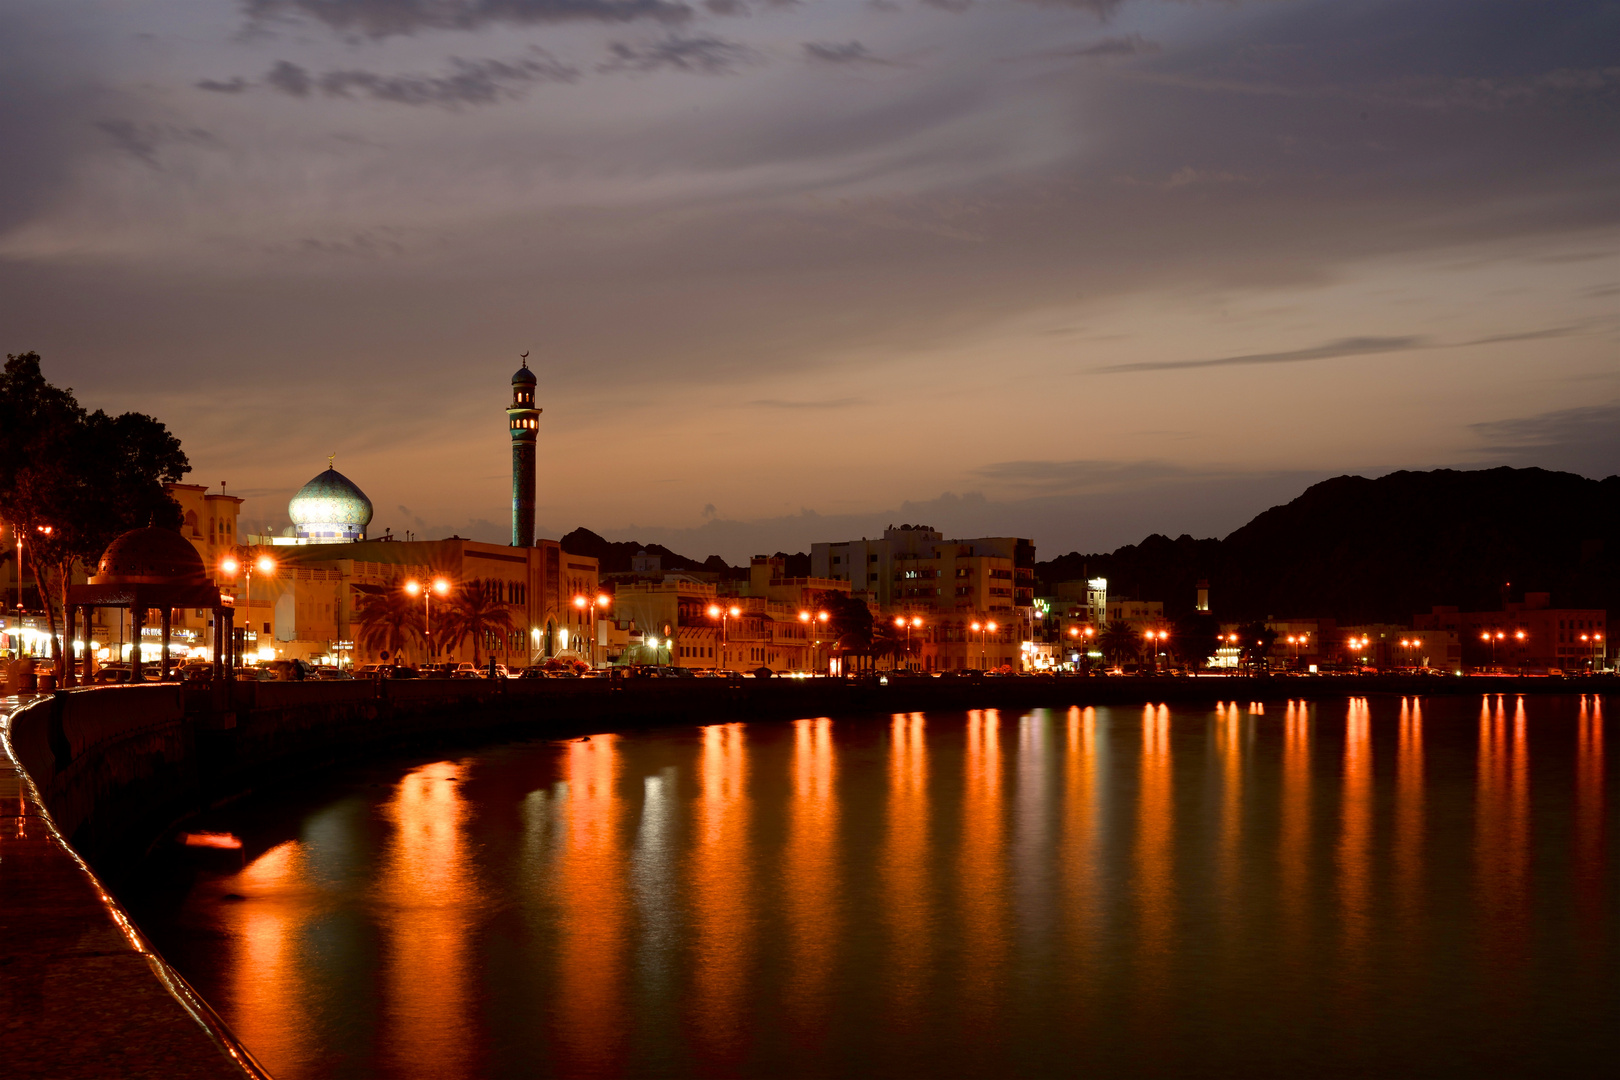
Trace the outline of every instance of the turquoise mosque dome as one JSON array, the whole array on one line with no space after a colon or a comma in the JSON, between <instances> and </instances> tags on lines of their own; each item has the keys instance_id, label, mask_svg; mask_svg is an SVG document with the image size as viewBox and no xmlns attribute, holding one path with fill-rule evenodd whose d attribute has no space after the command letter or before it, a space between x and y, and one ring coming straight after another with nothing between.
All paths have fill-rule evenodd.
<instances>
[{"instance_id":1,"label":"turquoise mosque dome","mask_svg":"<svg viewBox=\"0 0 1620 1080\"><path fill-rule=\"evenodd\" d=\"M337 542L361 540L365 538L365 528L372 520L373 508L369 499L357 485L330 466L326 470L312 479L301 488L289 503L289 514L297 537L316 542Z\"/></svg>"}]
</instances>

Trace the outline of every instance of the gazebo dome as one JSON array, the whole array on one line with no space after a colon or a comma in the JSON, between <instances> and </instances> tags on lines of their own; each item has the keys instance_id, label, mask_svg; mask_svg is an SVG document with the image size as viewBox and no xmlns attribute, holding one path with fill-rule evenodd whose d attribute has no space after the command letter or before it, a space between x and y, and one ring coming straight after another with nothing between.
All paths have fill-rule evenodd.
<instances>
[{"instance_id":1,"label":"gazebo dome","mask_svg":"<svg viewBox=\"0 0 1620 1080\"><path fill-rule=\"evenodd\" d=\"M330 467L302 487L289 504L289 515L293 523L296 536L318 542L338 542L364 539L365 526L372 520L373 510L370 500L354 483Z\"/></svg>"},{"instance_id":2,"label":"gazebo dome","mask_svg":"<svg viewBox=\"0 0 1620 1080\"><path fill-rule=\"evenodd\" d=\"M158 526L150 526L128 531L114 539L99 560L96 575L88 580L93 585L138 584L173 585L208 585L208 579L202 558L191 543L176 531Z\"/></svg>"}]
</instances>

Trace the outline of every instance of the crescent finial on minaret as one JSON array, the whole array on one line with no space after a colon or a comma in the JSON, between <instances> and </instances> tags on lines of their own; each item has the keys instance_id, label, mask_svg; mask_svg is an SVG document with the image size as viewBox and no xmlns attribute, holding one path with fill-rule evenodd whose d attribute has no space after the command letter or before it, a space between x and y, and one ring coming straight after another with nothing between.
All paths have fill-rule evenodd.
<instances>
[{"instance_id":1,"label":"crescent finial on minaret","mask_svg":"<svg viewBox=\"0 0 1620 1080\"><path fill-rule=\"evenodd\" d=\"M529 352L525 351L524 353L520 354L520 358L522 361L522 366L526 368L526 362Z\"/></svg>"}]
</instances>

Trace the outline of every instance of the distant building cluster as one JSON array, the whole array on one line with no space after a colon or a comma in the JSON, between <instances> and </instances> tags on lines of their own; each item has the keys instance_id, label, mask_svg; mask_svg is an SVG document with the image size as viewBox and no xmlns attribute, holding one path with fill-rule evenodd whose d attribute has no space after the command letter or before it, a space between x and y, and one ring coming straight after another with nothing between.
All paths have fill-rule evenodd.
<instances>
[{"instance_id":1,"label":"distant building cluster","mask_svg":"<svg viewBox=\"0 0 1620 1080\"><path fill-rule=\"evenodd\" d=\"M1220 621L1208 581L1198 581L1190 618L1167 619L1164 600L1111 595L1105 577L1056 582L1038 596L1035 544L1017 536L950 538L926 524L891 526L880 536L812 543L807 574L791 575L784 557L756 556L743 577L719 572L665 570L658 555L638 552L626 572L604 574L596 557L567 552L558 541L534 537L537 472L537 379L525 364L513 376L507 413L512 453L512 538L510 546L460 538L369 537L372 501L331 461L288 504L289 525L273 536L242 535L238 525L243 499L193 484L170 484L189 541L226 606L175 609L159 624L113 608L95 610L79 644L103 660L155 659L165 639L179 655L209 656L220 621L231 627L233 656L343 666L370 663L532 666L655 666L686 671L769 671L782 674L907 669L926 673L1226 669L1582 672L1609 668L1605 611L1554 608L1549 594L1532 592L1492 613L1438 607L1404 625L1342 625L1329 617ZM48 643L43 621L27 613L20 576L2 633L9 652L42 652Z\"/></svg>"}]
</instances>

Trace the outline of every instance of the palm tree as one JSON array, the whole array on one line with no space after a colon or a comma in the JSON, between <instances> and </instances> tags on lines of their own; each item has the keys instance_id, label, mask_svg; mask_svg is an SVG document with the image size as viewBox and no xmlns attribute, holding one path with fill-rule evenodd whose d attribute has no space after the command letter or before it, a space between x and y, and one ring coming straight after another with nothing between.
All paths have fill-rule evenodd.
<instances>
[{"instance_id":1,"label":"palm tree","mask_svg":"<svg viewBox=\"0 0 1620 1080\"><path fill-rule=\"evenodd\" d=\"M1141 644L1141 639L1130 623L1124 620L1114 620L1106 625L1098 640L1099 650L1116 662L1126 657L1137 657Z\"/></svg>"},{"instance_id":2,"label":"palm tree","mask_svg":"<svg viewBox=\"0 0 1620 1080\"><path fill-rule=\"evenodd\" d=\"M516 629L509 608L499 600L498 582L476 579L463 584L446 607L439 623L438 631L446 648L457 648L470 636L473 642L473 664L479 665L479 644L490 635L510 635Z\"/></svg>"},{"instance_id":3,"label":"palm tree","mask_svg":"<svg viewBox=\"0 0 1620 1080\"><path fill-rule=\"evenodd\" d=\"M365 593L355 611L360 627L358 644L365 653L373 655L386 651L397 658L405 647L419 642L423 632L423 607L406 593L401 582L396 581L378 591L372 591L376 587L356 586Z\"/></svg>"}]
</instances>

